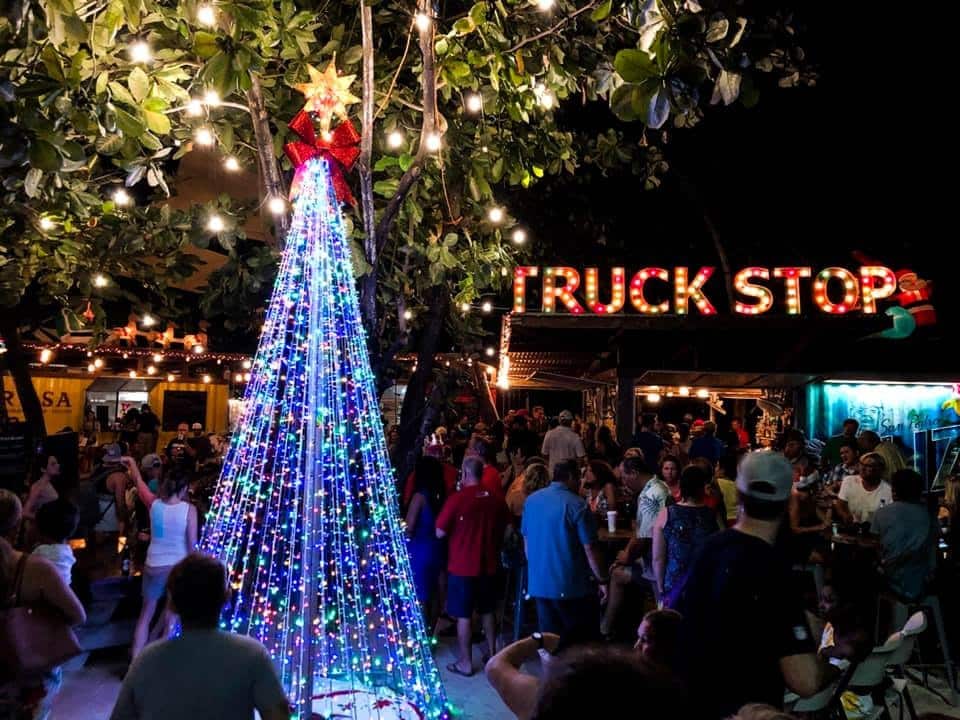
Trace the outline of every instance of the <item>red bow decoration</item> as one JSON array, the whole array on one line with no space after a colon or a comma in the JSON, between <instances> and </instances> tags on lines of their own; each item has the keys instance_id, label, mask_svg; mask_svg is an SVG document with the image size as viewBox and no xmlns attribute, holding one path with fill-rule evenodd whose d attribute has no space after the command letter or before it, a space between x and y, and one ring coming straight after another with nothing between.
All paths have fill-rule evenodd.
<instances>
[{"instance_id":1,"label":"red bow decoration","mask_svg":"<svg viewBox=\"0 0 960 720\"><path fill-rule=\"evenodd\" d=\"M356 201L344 176L344 171L350 171L360 154L359 143L360 137L350 121L346 120L335 128L326 138L317 139L312 119L306 111L301 110L288 125L300 139L286 144L285 151L297 171L291 189L291 195L297 186L299 173L306 162L315 157L328 157L329 162L336 198L356 206Z\"/></svg>"}]
</instances>

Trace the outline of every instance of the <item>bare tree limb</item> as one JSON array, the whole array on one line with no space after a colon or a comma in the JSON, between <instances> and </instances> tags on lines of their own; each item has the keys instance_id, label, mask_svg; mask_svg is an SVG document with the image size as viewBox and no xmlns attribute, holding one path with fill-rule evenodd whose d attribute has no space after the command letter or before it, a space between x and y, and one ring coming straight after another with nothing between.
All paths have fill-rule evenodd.
<instances>
[{"instance_id":1,"label":"bare tree limb","mask_svg":"<svg viewBox=\"0 0 960 720\"><path fill-rule=\"evenodd\" d=\"M258 154L259 165L267 196L286 197L287 194L277 159L274 153L273 138L269 123L269 116L266 110L259 78L255 72L250 72L251 86L247 96ZM282 247L289 225L289 217L284 214L276 218L276 228L277 236L275 240L276 247Z\"/></svg>"},{"instance_id":2,"label":"bare tree limb","mask_svg":"<svg viewBox=\"0 0 960 720\"><path fill-rule=\"evenodd\" d=\"M369 332L373 330L376 320L376 292L378 276L378 255L377 248L372 173L372 152L374 125L374 71L372 7L362 0L360 7L362 38L362 109L361 150L359 158L359 166L362 210L364 231L364 250L370 270L362 283L361 308L365 324Z\"/></svg>"},{"instance_id":3,"label":"bare tree limb","mask_svg":"<svg viewBox=\"0 0 960 720\"><path fill-rule=\"evenodd\" d=\"M401 58L393 77L381 103L378 107L375 116L377 117L381 114L391 98L392 93L396 85L399 75L403 68L410 48L413 35L413 30L415 23L414 19L408 32L405 47Z\"/></svg>"},{"instance_id":4,"label":"bare tree limb","mask_svg":"<svg viewBox=\"0 0 960 720\"><path fill-rule=\"evenodd\" d=\"M552 34L561 28L567 23L583 13L596 7L598 0L593 1L571 13L546 30L542 32L522 40L517 44L505 52L512 53L528 44L548 36Z\"/></svg>"}]
</instances>

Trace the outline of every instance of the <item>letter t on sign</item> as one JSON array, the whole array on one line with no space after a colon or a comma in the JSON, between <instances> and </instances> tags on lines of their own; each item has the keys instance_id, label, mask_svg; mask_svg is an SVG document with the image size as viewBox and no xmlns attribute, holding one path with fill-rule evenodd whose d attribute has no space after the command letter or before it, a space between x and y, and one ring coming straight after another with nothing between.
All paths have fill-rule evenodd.
<instances>
[{"instance_id":1,"label":"letter t on sign","mask_svg":"<svg viewBox=\"0 0 960 720\"><path fill-rule=\"evenodd\" d=\"M514 296L513 313L521 313L525 312L526 298L526 277L537 277L539 268L536 266L518 266L515 270L514 275L513 292Z\"/></svg>"}]
</instances>

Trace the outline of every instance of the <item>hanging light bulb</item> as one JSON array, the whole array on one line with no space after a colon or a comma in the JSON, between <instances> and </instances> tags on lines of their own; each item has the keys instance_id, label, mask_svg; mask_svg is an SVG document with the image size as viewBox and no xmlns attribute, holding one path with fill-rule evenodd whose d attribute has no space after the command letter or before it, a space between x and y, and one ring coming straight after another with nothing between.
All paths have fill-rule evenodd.
<instances>
[{"instance_id":1,"label":"hanging light bulb","mask_svg":"<svg viewBox=\"0 0 960 720\"><path fill-rule=\"evenodd\" d=\"M203 102L208 106L213 107L218 107L221 103L221 99L218 92L215 90L211 89L206 91L204 95Z\"/></svg>"},{"instance_id":2,"label":"hanging light bulb","mask_svg":"<svg viewBox=\"0 0 960 720\"><path fill-rule=\"evenodd\" d=\"M145 313L141 320L141 324L145 327L151 327L156 324L156 320L151 314Z\"/></svg>"},{"instance_id":3,"label":"hanging light bulb","mask_svg":"<svg viewBox=\"0 0 960 720\"><path fill-rule=\"evenodd\" d=\"M211 383L212 381L212 377L208 374L204 374L202 378L202 381L207 384Z\"/></svg>"},{"instance_id":4,"label":"hanging light bulb","mask_svg":"<svg viewBox=\"0 0 960 720\"><path fill-rule=\"evenodd\" d=\"M422 32L426 32L430 28L431 24L431 18L427 15L423 13L417 13L415 17L415 22L418 30Z\"/></svg>"},{"instance_id":5,"label":"hanging light bulb","mask_svg":"<svg viewBox=\"0 0 960 720\"><path fill-rule=\"evenodd\" d=\"M93 365L98 369L100 369L103 365L103 360L100 358L95 358L93 362Z\"/></svg>"},{"instance_id":6,"label":"hanging light bulb","mask_svg":"<svg viewBox=\"0 0 960 720\"><path fill-rule=\"evenodd\" d=\"M527 235L526 231L521 228L518 228L513 231L512 236L512 240L514 244L521 245L525 243L527 239Z\"/></svg>"},{"instance_id":7,"label":"hanging light bulb","mask_svg":"<svg viewBox=\"0 0 960 720\"><path fill-rule=\"evenodd\" d=\"M163 356L159 353L155 353L152 357L153 362L158 364L162 362L163 360Z\"/></svg>"},{"instance_id":8,"label":"hanging light bulb","mask_svg":"<svg viewBox=\"0 0 960 720\"><path fill-rule=\"evenodd\" d=\"M144 41L140 40L135 42L130 45L128 51L131 62L143 64L151 62L152 58L152 52L148 44Z\"/></svg>"},{"instance_id":9,"label":"hanging light bulb","mask_svg":"<svg viewBox=\"0 0 960 720\"><path fill-rule=\"evenodd\" d=\"M93 277L93 285L97 288L102 288L107 286L109 281L103 274L97 274Z\"/></svg>"},{"instance_id":10,"label":"hanging light bulb","mask_svg":"<svg viewBox=\"0 0 960 720\"><path fill-rule=\"evenodd\" d=\"M91 363L87 365L87 369L88 373L92 373L95 372L96 368L95 364Z\"/></svg>"},{"instance_id":11,"label":"hanging light bulb","mask_svg":"<svg viewBox=\"0 0 960 720\"><path fill-rule=\"evenodd\" d=\"M205 349L203 345L199 344L193 346L192 351L194 354L198 354L198 355L203 353Z\"/></svg>"},{"instance_id":12,"label":"hanging light bulb","mask_svg":"<svg viewBox=\"0 0 960 720\"><path fill-rule=\"evenodd\" d=\"M708 389L702 388L696 391L697 397L701 399L708 399L710 394Z\"/></svg>"},{"instance_id":13,"label":"hanging light bulb","mask_svg":"<svg viewBox=\"0 0 960 720\"><path fill-rule=\"evenodd\" d=\"M488 217L491 223L500 224L503 220L505 215L503 209L495 206L488 210Z\"/></svg>"},{"instance_id":14,"label":"hanging light bulb","mask_svg":"<svg viewBox=\"0 0 960 720\"><path fill-rule=\"evenodd\" d=\"M689 387L683 386L678 389L678 393L680 396L687 397L689 396L691 391Z\"/></svg>"},{"instance_id":15,"label":"hanging light bulb","mask_svg":"<svg viewBox=\"0 0 960 720\"><path fill-rule=\"evenodd\" d=\"M537 0L537 6L540 11L546 12L552 9L556 0Z\"/></svg>"},{"instance_id":16,"label":"hanging light bulb","mask_svg":"<svg viewBox=\"0 0 960 720\"><path fill-rule=\"evenodd\" d=\"M435 132L431 132L426 136L425 144L428 151L435 152L439 150L441 146L441 137L439 133Z\"/></svg>"},{"instance_id":17,"label":"hanging light bulb","mask_svg":"<svg viewBox=\"0 0 960 720\"><path fill-rule=\"evenodd\" d=\"M539 96L539 101L541 106L546 110L552 109L555 103L555 98L553 94L548 90L544 89Z\"/></svg>"},{"instance_id":18,"label":"hanging light bulb","mask_svg":"<svg viewBox=\"0 0 960 720\"><path fill-rule=\"evenodd\" d=\"M488 347L485 349L485 353L487 357L493 357L496 353L495 349L492 347Z\"/></svg>"},{"instance_id":19,"label":"hanging light bulb","mask_svg":"<svg viewBox=\"0 0 960 720\"><path fill-rule=\"evenodd\" d=\"M281 215L287 210L287 202L281 196L274 196L269 199L267 206L270 212L274 215Z\"/></svg>"},{"instance_id":20,"label":"hanging light bulb","mask_svg":"<svg viewBox=\"0 0 960 720\"><path fill-rule=\"evenodd\" d=\"M200 117L203 113L203 105L201 101L197 99L191 99L186 107L186 112L188 116L195 117Z\"/></svg>"},{"instance_id":21,"label":"hanging light bulb","mask_svg":"<svg viewBox=\"0 0 960 720\"><path fill-rule=\"evenodd\" d=\"M225 224L222 218L218 215L214 214L209 218L206 226L208 231L215 233L221 233L225 228Z\"/></svg>"},{"instance_id":22,"label":"hanging light bulb","mask_svg":"<svg viewBox=\"0 0 960 720\"><path fill-rule=\"evenodd\" d=\"M47 364L52 358L53 354L50 349L43 349L39 356L40 362L43 364Z\"/></svg>"},{"instance_id":23,"label":"hanging light bulb","mask_svg":"<svg viewBox=\"0 0 960 720\"><path fill-rule=\"evenodd\" d=\"M389 148L393 149L397 149L401 147L404 141L404 135L398 130L393 130L387 134L387 143Z\"/></svg>"},{"instance_id":24,"label":"hanging light bulb","mask_svg":"<svg viewBox=\"0 0 960 720\"><path fill-rule=\"evenodd\" d=\"M476 93L470 93L466 99L466 108L468 112L475 114L481 112L483 107L482 97Z\"/></svg>"},{"instance_id":25,"label":"hanging light bulb","mask_svg":"<svg viewBox=\"0 0 960 720\"><path fill-rule=\"evenodd\" d=\"M112 195L112 199L116 206L121 207L125 207L131 204L132 198L126 190L122 188L118 188Z\"/></svg>"},{"instance_id":26,"label":"hanging light bulb","mask_svg":"<svg viewBox=\"0 0 960 720\"><path fill-rule=\"evenodd\" d=\"M461 303L461 310L463 313L467 313L470 311L471 307L470 303L466 302L462 302L464 303Z\"/></svg>"},{"instance_id":27,"label":"hanging light bulb","mask_svg":"<svg viewBox=\"0 0 960 720\"><path fill-rule=\"evenodd\" d=\"M171 373L167 375L166 379L168 383L170 383L174 382L176 378L175 377L172 373Z\"/></svg>"},{"instance_id":28,"label":"hanging light bulb","mask_svg":"<svg viewBox=\"0 0 960 720\"><path fill-rule=\"evenodd\" d=\"M491 301L487 300L482 303L481 307L482 313L488 314L493 311L493 306Z\"/></svg>"},{"instance_id":29,"label":"hanging light bulb","mask_svg":"<svg viewBox=\"0 0 960 720\"><path fill-rule=\"evenodd\" d=\"M149 365L147 368L147 374L152 376L152 375L156 374L157 370L157 368L153 365Z\"/></svg>"},{"instance_id":30,"label":"hanging light bulb","mask_svg":"<svg viewBox=\"0 0 960 720\"><path fill-rule=\"evenodd\" d=\"M232 156L228 156L224 161L224 167L227 171L234 172L238 171L240 167L239 163L236 157Z\"/></svg>"},{"instance_id":31,"label":"hanging light bulb","mask_svg":"<svg viewBox=\"0 0 960 720\"><path fill-rule=\"evenodd\" d=\"M659 393L654 392L647 394L646 399L649 403L655 404L661 402L661 396Z\"/></svg>"},{"instance_id":32,"label":"hanging light bulb","mask_svg":"<svg viewBox=\"0 0 960 720\"><path fill-rule=\"evenodd\" d=\"M253 366L251 360L247 359L242 362L242 367L245 369L249 369Z\"/></svg>"},{"instance_id":33,"label":"hanging light bulb","mask_svg":"<svg viewBox=\"0 0 960 720\"><path fill-rule=\"evenodd\" d=\"M54 221L48 217L45 216L40 218L39 224L41 229L44 231L48 231L52 230L55 226Z\"/></svg>"},{"instance_id":34,"label":"hanging light bulb","mask_svg":"<svg viewBox=\"0 0 960 720\"><path fill-rule=\"evenodd\" d=\"M408 309L404 311L403 315L404 319L408 321L413 319L413 314L411 310Z\"/></svg>"},{"instance_id":35,"label":"hanging light bulb","mask_svg":"<svg viewBox=\"0 0 960 720\"><path fill-rule=\"evenodd\" d=\"M129 378L131 379L135 379L137 378L137 374L136 370L130 370L128 374Z\"/></svg>"},{"instance_id":36,"label":"hanging light bulb","mask_svg":"<svg viewBox=\"0 0 960 720\"><path fill-rule=\"evenodd\" d=\"M194 140L198 145L207 147L212 146L215 142L215 138L213 132L207 127L199 127L194 134Z\"/></svg>"}]
</instances>

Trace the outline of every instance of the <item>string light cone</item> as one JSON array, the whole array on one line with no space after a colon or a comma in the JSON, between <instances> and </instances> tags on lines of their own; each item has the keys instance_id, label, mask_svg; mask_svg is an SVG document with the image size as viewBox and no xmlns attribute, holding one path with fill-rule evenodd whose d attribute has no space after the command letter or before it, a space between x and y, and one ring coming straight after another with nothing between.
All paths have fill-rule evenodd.
<instances>
[{"instance_id":1,"label":"string light cone","mask_svg":"<svg viewBox=\"0 0 960 720\"><path fill-rule=\"evenodd\" d=\"M228 569L233 596L220 621L223 629L256 637L271 653L298 720L316 717L441 720L451 717L415 590L363 327L361 321L349 246L331 174L332 159L320 154L304 162L291 224L259 344L245 390L244 409L228 452L201 541L202 550L221 559Z\"/></svg>"}]
</instances>

